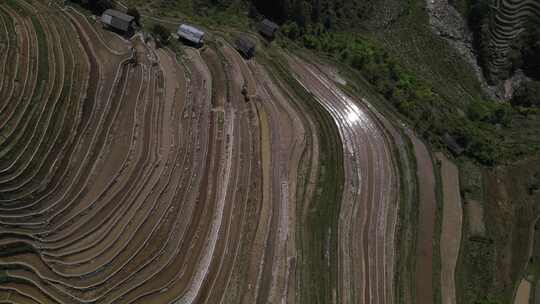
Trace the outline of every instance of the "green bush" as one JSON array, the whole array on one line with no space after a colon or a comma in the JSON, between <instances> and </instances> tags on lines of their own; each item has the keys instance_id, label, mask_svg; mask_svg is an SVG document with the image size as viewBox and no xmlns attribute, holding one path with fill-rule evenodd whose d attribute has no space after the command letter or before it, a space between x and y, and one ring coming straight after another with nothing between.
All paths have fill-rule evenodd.
<instances>
[{"instance_id":1,"label":"green bush","mask_svg":"<svg viewBox=\"0 0 540 304\"><path fill-rule=\"evenodd\" d=\"M288 22L282 26L280 30L283 35L292 40L296 40L300 35L300 29L296 23L294 22Z\"/></svg>"},{"instance_id":2,"label":"green bush","mask_svg":"<svg viewBox=\"0 0 540 304\"><path fill-rule=\"evenodd\" d=\"M140 26L140 20L141 16L137 8L132 7L134 8L130 8L127 10L127 14L135 18L134 19L134 20L137 25Z\"/></svg>"},{"instance_id":3,"label":"green bush","mask_svg":"<svg viewBox=\"0 0 540 304\"><path fill-rule=\"evenodd\" d=\"M155 37L157 41L158 45L167 45L169 41L171 33L169 29L166 28L160 24L155 24L152 28L151 30Z\"/></svg>"},{"instance_id":4,"label":"green bush","mask_svg":"<svg viewBox=\"0 0 540 304\"><path fill-rule=\"evenodd\" d=\"M113 2L109 0L71 0L72 2L80 4L90 10L95 14L101 15L105 10L110 9L115 7Z\"/></svg>"},{"instance_id":5,"label":"green bush","mask_svg":"<svg viewBox=\"0 0 540 304\"><path fill-rule=\"evenodd\" d=\"M540 81L530 81L524 83L516 92L512 100L512 104L517 106L528 107L540 107Z\"/></svg>"}]
</instances>

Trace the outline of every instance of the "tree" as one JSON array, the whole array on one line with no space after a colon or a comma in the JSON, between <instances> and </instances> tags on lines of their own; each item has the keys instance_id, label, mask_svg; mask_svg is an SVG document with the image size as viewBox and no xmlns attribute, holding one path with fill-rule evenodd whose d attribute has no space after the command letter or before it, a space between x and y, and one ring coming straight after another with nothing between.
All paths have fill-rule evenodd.
<instances>
[{"instance_id":1,"label":"tree","mask_svg":"<svg viewBox=\"0 0 540 304\"><path fill-rule=\"evenodd\" d=\"M512 104L517 106L530 107L540 107L540 81L530 81L524 83L516 92L512 100Z\"/></svg>"},{"instance_id":2,"label":"tree","mask_svg":"<svg viewBox=\"0 0 540 304\"><path fill-rule=\"evenodd\" d=\"M164 45L168 44L171 33L169 29L166 28L160 24L155 24L152 28L152 32L154 35L158 43L158 48L160 45Z\"/></svg>"},{"instance_id":3,"label":"tree","mask_svg":"<svg viewBox=\"0 0 540 304\"><path fill-rule=\"evenodd\" d=\"M311 24L311 7L309 3L303 0L300 0L295 3L295 6L293 10L293 18L295 22L299 25L301 29L306 29L307 26Z\"/></svg>"},{"instance_id":4,"label":"tree","mask_svg":"<svg viewBox=\"0 0 540 304\"><path fill-rule=\"evenodd\" d=\"M109 9L114 8L114 7L113 3L109 0L71 0L71 2L78 3L82 6L90 10L95 14L99 14L98 15L102 14L105 10Z\"/></svg>"},{"instance_id":5,"label":"tree","mask_svg":"<svg viewBox=\"0 0 540 304\"><path fill-rule=\"evenodd\" d=\"M109 9L114 8L114 7L113 3L109 0L87 0L87 5L90 10L96 14L102 14L105 10Z\"/></svg>"},{"instance_id":6,"label":"tree","mask_svg":"<svg viewBox=\"0 0 540 304\"><path fill-rule=\"evenodd\" d=\"M301 35L300 30L298 26L295 22L289 22L282 26L281 31L285 36L293 40L295 40Z\"/></svg>"},{"instance_id":7,"label":"tree","mask_svg":"<svg viewBox=\"0 0 540 304\"><path fill-rule=\"evenodd\" d=\"M141 16L137 8L133 7L134 8L130 8L127 10L127 14L135 18L134 19L134 20L137 25L140 26L140 18Z\"/></svg>"}]
</instances>

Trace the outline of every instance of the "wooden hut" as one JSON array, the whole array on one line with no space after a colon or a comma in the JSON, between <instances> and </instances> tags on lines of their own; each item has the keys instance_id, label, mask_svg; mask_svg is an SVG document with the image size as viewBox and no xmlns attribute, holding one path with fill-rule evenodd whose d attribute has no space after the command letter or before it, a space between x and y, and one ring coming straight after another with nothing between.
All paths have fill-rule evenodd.
<instances>
[{"instance_id":1,"label":"wooden hut","mask_svg":"<svg viewBox=\"0 0 540 304\"><path fill-rule=\"evenodd\" d=\"M242 36L242 37L237 38L235 42L235 48L245 57L243 58L249 59L253 57L255 53L255 42L254 42L250 39L246 37Z\"/></svg>"},{"instance_id":2,"label":"wooden hut","mask_svg":"<svg viewBox=\"0 0 540 304\"><path fill-rule=\"evenodd\" d=\"M109 9L103 13L101 17L101 21L108 27L121 32L125 33L129 33L133 31L134 17L117 10Z\"/></svg>"},{"instance_id":3,"label":"wooden hut","mask_svg":"<svg viewBox=\"0 0 540 304\"><path fill-rule=\"evenodd\" d=\"M274 23L267 19L264 19L259 25L259 32L266 38L270 40L274 39L278 30L279 30L279 26L275 23Z\"/></svg>"}]
</instances>

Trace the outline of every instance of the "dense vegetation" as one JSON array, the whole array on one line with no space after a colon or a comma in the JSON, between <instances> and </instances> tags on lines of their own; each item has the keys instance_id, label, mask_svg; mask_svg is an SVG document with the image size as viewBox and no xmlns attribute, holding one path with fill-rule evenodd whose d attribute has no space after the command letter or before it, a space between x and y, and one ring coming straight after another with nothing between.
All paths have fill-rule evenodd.
<instances>
[{"instance_id":1,"label":"dense vegetation","mask_svg":"<svg viewBox=\"0 0 540 304\"><path fill-rule=\"evenodd\" d=\"M385 16L389 14L397 15L409 11L412 1L376 1L354 0L279 0L275 1L257 0L158 0L151 3L153 8L171 11L181 11L188 15L216 15L217 11L223 12L233 10L238 11L247 10L252 17L266 17L297 30L301 34L308 32L332 31L355 30L365 28L374 19L391 19L398 16ZM488 25L491 12L490 5L493 0L451 0L450 2L464 15L474 35L474 46L480 56L478 59L484 67L487 63L489 31ZM508 74L519 68L524 70L528 76L539 78L540 70L540 20L531 20L525 32L515 44L515 50L512 54L512 65ZM97 10L101 10L109 4L110 0L76 0L88 3ZM134 0L129 2L141 5L148 5L145 1Z\"/></svg>"},{"instance_id":2,"label":"dense vegetation","mask_svg":"<svg viewBox=\"0 0 540 304\"><path fill-rule=\"evenodd\" d=\"M158 47L162 46L163 45L167 45L169 41L171 34L170 30L160 24L154 24L151 29L152 33L156 39L156 40Z\"/></svg>"},{"instance_id":3,"label":"dense vegetation","mask_svg":"<svg viewBox=\"0 0 540 304\"><path fill-rule=\"evenodd\" d=\"M530 81L523 84L516 92L512 100L512 103L517 106L528 107L540 107L540 81Z\"/></svg>"},{"instance_id":4,"label":"dense vegetation","mask_svg":"<svg viewBox=\"0 0 540 304\"><path fill-rule=\"evenodd\" d=\"M369 8L371 1L347 0L314 0L310 1L300 0L281 0L277 1L255 0L250 1L262 14L280 22L293 21L297 23L300 27L306 27L313 24L321 24L327 29L337 26L357 24L362 19Z\"/></svg>"},{"instance_id":5,"label":"dense vegetation","mask_svg":"<svg viewBox=\"0 0 540 304\"><path fill-rule=\"evenodd\" d=\"M113 1L109 0L70 0L73 2L78 3L90 10L94 13L99 14L106 10L114 7Z\"/></svg>"}]
</instances>

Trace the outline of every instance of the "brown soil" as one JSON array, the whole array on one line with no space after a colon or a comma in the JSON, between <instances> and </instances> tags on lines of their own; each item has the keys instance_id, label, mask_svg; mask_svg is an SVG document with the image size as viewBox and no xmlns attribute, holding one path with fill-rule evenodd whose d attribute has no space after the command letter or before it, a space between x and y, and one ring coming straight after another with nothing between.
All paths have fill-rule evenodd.
<instances>
[{"instance_id":1,"label":"brown soil","mask_svg":"<svg viewBox=\"0 0 540 304\"><path fill-rule=\"evenodd\" d=\"M418 186L419 203L418 220L418 228L415 279L416 299L417 303L433 303L434 299L433 286L433 245L436 214L436 192L435 194L436 185L433 164L431 156L424 143L419 140L414 134L409 134L410 138L412 142L416 159Z\"/></svg>"},{"instance_id":2,"label":"brown soil","mask_svg":"<svg viewBox=\"0 0 540 304\"><path fill-rule=\"evenodd\" d=\"M522 279L520 283L513 303L516 304L529 304L529 300L531 292L531 283L525 279Z\"/></svg>"}]
</instances>

